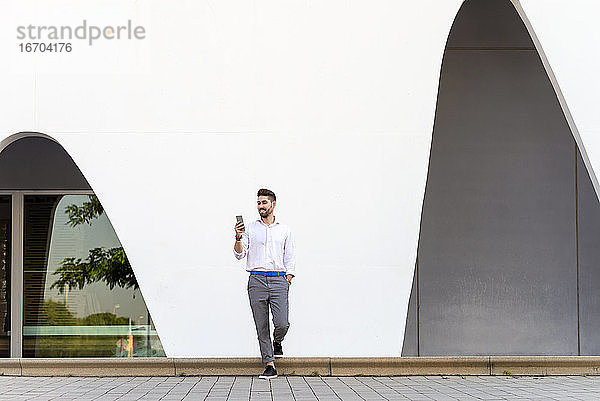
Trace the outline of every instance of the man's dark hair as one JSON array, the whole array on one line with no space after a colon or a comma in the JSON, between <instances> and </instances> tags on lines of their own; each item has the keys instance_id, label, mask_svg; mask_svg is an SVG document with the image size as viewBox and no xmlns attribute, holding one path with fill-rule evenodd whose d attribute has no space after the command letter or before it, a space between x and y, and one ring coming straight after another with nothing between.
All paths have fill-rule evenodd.
<instances>
[{"instance_id":1,"label":"man's dark hair","mask_svg":"<svg viewBox=\"0 0 600 401\"><path fill-rule=\"evenodd\" d=\"M262 188L264 189L259 189L257 196L265 196L269 197L271 201L276 201L276 196L274 192L268 189L266 189Z\"/></svg>"}]
</instances>

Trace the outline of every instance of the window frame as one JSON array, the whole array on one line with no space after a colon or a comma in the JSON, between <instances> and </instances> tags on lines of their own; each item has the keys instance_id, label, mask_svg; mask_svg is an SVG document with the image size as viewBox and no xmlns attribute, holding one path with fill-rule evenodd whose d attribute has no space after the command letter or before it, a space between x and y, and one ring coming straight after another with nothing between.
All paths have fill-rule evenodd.
<instances>
[{"instance_id":1,"label":"window frame","mask_svg":"<svg viewBox=\"0 0 600 401\"><path fill-rule=\"evenodd\" d=\"M23 351L23 296L24 280L23 275L24 271L23 266L24 224L24 198L28 195L95 195L94 191L90 190L15 190L13 191L1 190L0 195L7 195L11 196L11 206L12 210L11 221L11 256L10 267L11 271L10 296L10 325L11 329L9 333L10 341L10 358L21 358Z\"/></svg>"}]
</instances>

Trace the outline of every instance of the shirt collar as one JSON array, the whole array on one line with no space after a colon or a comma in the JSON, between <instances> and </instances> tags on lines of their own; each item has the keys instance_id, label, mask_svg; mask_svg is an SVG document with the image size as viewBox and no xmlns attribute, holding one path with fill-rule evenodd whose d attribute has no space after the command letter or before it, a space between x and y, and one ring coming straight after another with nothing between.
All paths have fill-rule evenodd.
<instances>
[{"instance_id":1,"label":"shirt collar","mask_svg":"<svg viewBox=\"0 0 600 401\"><path fill-rule=\"evenodd\" d=\"M269 226L268 226L263 222L261 218L257 219L258 222L266 227L270 227L275 225L279 225L280 223L280 222L274 215L275 219L274 223Z\"/></svg>"}]
</instances>

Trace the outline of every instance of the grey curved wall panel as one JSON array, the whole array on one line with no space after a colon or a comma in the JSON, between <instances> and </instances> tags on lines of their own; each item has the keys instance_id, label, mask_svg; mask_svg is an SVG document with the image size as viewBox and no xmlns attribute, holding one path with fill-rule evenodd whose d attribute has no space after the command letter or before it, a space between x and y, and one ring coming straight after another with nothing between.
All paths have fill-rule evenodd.
<instances>
[{"instance_id":1,"label":"grey curved wall panel","mask_svg":"<svg viewBox=\"0 0 600 401\"><path fill-rule=\"evenodd\" d=\"M600 204L586 168L581 157L578 152L578 240L580 327L580 347L581 355L600 355Z\"/></svg>"},{"instance_id":2,"label":"grey curved wall panel","mask_svg":"<svg viewBox=\"0 0 600 401\"><path fill-rule=\"evenodd\" d=\"M419 242L417 272L410 303L402 355L570 355L598 353L600 297L595 294L600 275L595 267L600 259L598 248L600 213L598 202L583 164L578 164L577 148L555 93L526 29L511 3L506 0L469 0L464 3L453 24L443 60ZM580 225L581 267L578 258L577 213Z\"/></svg>"},{"instance_id":3,"label":"grey curved wall panel","mask_svg":"<svg viewBox=\"0 0 600 401\"><path fill-rule=\"evenodd\" d=\"M402 356L419 356L418 343L418 329L417 324L418 320L417 290L418 274L418 270L415 266L415 273L413 276L413 281L409 300L408 311L406 319L404 338L402 348Z\"/></svg>"}]
</instances>

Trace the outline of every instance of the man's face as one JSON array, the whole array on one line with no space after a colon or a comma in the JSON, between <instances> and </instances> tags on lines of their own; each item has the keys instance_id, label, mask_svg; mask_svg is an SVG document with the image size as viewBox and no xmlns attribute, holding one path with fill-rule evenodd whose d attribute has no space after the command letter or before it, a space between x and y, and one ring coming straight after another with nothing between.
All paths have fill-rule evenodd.
<instances>
[{"instance_id":1,"label":"man's face","mask_svg":"<svg viewBox=\"0 0 600 401\"><path fill-rule=\"evenodd\" d=\"M258 211L260 216L264 218L267 217L272 214L276 203L275 201L271 201L269 197L265 196L259 196L257 202L257 209Z\"/></svg>"}]
</instances>

